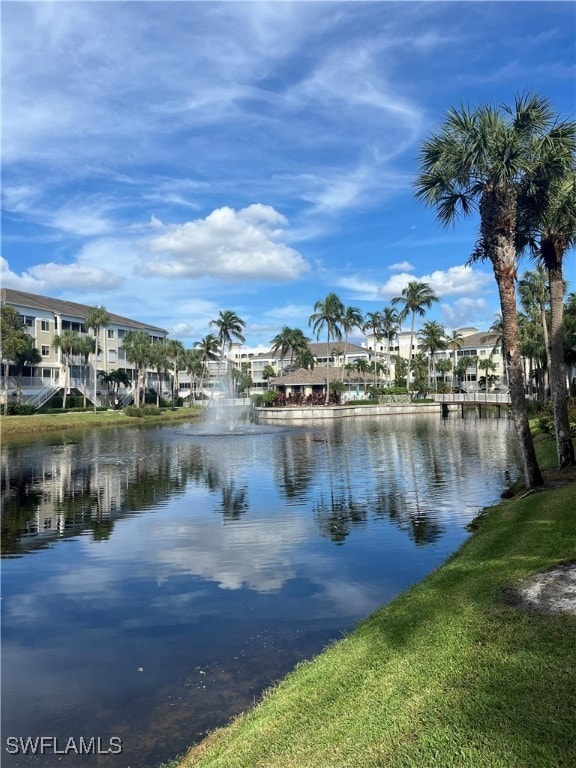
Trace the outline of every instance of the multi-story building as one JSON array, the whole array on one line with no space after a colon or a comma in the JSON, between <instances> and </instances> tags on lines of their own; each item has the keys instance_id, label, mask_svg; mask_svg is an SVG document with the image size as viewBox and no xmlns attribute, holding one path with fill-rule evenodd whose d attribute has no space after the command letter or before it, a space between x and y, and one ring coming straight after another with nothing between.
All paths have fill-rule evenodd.
<instances>
[{"instance_id":1,"label":"multi-story building","mask_svg":"<svg viewBox=\"0 0 576 768\"><path fill-rule=\"evenodd\" d=\"M47 400L65 385L65 360L61 350L55 348L54 339L66 330L76 331L80 336L94 335L94 330L86 328L85 321L91 307L83 304L61 300L11 289L0 290L0 304L15 307L23 319L26 331L33 339L42 359L37 365L25 369L22 381L24 399ZM119 368L125 369L130 379L135 380L134 366L126 360L126 352L121 343L128 330L143 330L154 340L166 338L167 330L109 312L110 322L99 331L97 365L99 372L106 373ZM90 399L93 393L92 365L88 367L80 354L72 357L69 384L70 388L85 392ZM16 386L13 367L8 369L8 392L13 393ZM105 391L105 387L98 382L100 390ZM4 380L0 392L5 392ZM2 377L6 373L3 366Z\"/></svg>"},{"instance_id":2,"label":"multi-story building","mask_svg":"<svg viewBox=\"0 0 576 768\"><path fill-rule=\"evenodd\" d=\"M450 360L452 367L451 373L445 375L437 372L438 381L444 378L451 382L454 369L454 361L456 361L456 370L462 358L469 358L470 362L462 376L463 385L470 391L478 390L478 381L488 372L479 365L484 360L491 360L491 365L487 375L494 377L496 386L506 387L506 375L501 345L497 334L479 331L477 327L467 326L454 330L462 337L460 345L453 349L439 350L435 355L436 364L441 360ZM376 339L374 335L369 335L365 343L367 348L375 353L379 361L390 366L389 377L392 382L395 378L395 368L394 357L398 356L407 360L409 356L411 331L401 331L395 337L388 349L386 340ZM420 352L420 339L415 331L412 341L412 357Z\"/></svg>"}]
</instances>

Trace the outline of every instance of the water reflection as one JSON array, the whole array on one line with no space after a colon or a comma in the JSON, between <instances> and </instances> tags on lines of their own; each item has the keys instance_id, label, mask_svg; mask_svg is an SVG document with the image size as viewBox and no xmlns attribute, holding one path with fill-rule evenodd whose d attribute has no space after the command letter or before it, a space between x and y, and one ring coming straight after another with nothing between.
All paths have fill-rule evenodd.
<instances>
[{"instance_id":1,"label":"water reflection","mask_svg":"<svg viewBox=\"0 0 576 768\"><path fill-rule=\"evenodd\" d=\"M320 423L297 429L273 429L226 435L202 433L194 426L90 432L84 437L2 449L3 619L4 734L121 735L126 751L110 765L150 767L184 749L188 743L252 703L253 697L301 659L316 652L353 623L437 566L466 538L465 525L480 507L499 496L505 472L516 465L506 423L406 418L377 420L360 418L331 425ZM29 765L22 757L5 756L6 766ZM44 758L42 766L61 764Z\"/></svg>"}]
</instances>

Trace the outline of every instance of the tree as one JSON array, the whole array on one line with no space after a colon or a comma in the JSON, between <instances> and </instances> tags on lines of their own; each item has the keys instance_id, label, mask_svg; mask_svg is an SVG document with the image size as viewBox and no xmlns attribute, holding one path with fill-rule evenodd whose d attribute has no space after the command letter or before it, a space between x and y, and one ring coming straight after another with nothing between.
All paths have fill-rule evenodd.
<instances>
[{"instance_id":1,"label":"tree","mask_svg":"<svg viewBox=\"0 0 576 768\"><path fill-rule=\"evenodd\" d=\"M4 367L4 413L7 414L8 410L8 394L9 368L10 362L14 362L18 356L27 348L29 335L26 333L24 321L21 316L15 308L10 306L5 305L0 308L0 334L1 356Z\"/></svg>"},{"instance_id":2,"label":"tree","mask_svg":"<svg viewBox=\"0 0 576 768\"><path fill-rule=\"evenodd\" d=\"M86 336L81 336L79 339L77 353L81 355L83 359L82 377L83 391L83 407L87 408L87 394L88 378L87 371L90 355L95 352L97 341L94 337Z\"/></svg>"},{"instance_id":3,"label":"tree","mask_svg":"<svg viewBox=\"0 0 576 768\"><path fill-rule=\"evenodd\" d=\"M166 341L166 350L168 357L171 362L171 367L173 372L172 387L172 408L173 410L177 402L179 394L179 371L184 369L185 350L182 341L171 339Z\"/></svg>"},{"instance_id":4,"label":"tree","mask_svg":"<svg viewBox=\"0 0 576 768\"><path fill-rule=\"evenodd\" d=\"M218 378L220 378L222 363L234 340L243 343L245 338L242 332L246 324L236 313L230 310L220 311L219 316L216 320L211 321L210 325L218 329L218 342L220 349L220 356L218 368ZM213 397L214 389L211 395Z\"/></svg>"},{"instance_id":5,"label":"tree","mask_svg":"<svg viewBox=\"0 0 576 768\"><path fill-rule=\"evenodd\" d=\"M533 253L537 256L547 272L550 303L550 386L553 409L559 467L564 468L573 465L576 461L570 431L563 343L564 292L563 267L564 256L570 248L576 244L576 175L574 157L574 142L572 136L572 147L566 146L568 156L558 173L550 173L545 162L539 170L537 182L522 201L528 221L528 227L536 232L531 239ZM566 145L570 143L567 136Z\"/></svg>"},{"instance_id":6,"label":"tree","mask_svg":"<svg viewBox=\"0 0 576 768\"><path fill-rule=\"evenodd\" d=\"M491 355L489 357L480 361L478 365L480 370L484 371L484 376L479 379L479 388L481 388L483 383L485 389L486 397L491 385L495 382L495 377L490 373L496 370L496 368Z\"/></svg>"},{"instance_id":7,"label":"tree","mask_svg":"<svg viewBox=\"0 0 576 768\"><path fill-rule=\"evenodd\" d=\"M281 368L283 369L283 362L286 356L290 353L290 367L292 367L295 358L301 350L307 349L311 339L307 338L301 329L284 326L280 332L271 341L271 352L274 353L280 352L280 360Z\"/></svg>"},{"instance_id":8,"label":"tree","mask_svg":"<svg viewBox=\"0 0 576 768\"><path fill-rule=\"evenodd\" d=\"M194 344L195 348L199 351L202 364L202 370L200 382L200 390L203 391L203 386L205 374L208 370L208 362L218 360L219 344L218 339L213 334L209 334Z\"/></svg>"},{"instance_id":9,"label":"tree","mask_svg":"<svg viewBox=\"0 0 576 768\"><path fill-rule=\"evenodd\" d=\"M111 318L104 306L94 306L89 310L84 323L87 328L92 328L94 333L95 341L95 346L93 354L93 374L94 378L93 387L93 402L94 412L96 412L97 392L97 357L100 350L99 341L100 331L104 328L109 325Z\"/></svg>"},{"instance_id":10,"label":"tree","mask_svg":"<svg viewBox=\"0 0 576 768\"><path fill-rule=\"evenodd\" d=\"M157 407L160 407L160 403L162 386L163 375L169 372L171 368L169 349L167 340L163 338L158 340L151 344L147 364L155 369L158 378L156 392L156 399Z\"/></svg>"},{"instance_id":11,"label":"tree","mask_svg":"<svg viewBox=\"0 0 576 768\"><path fill-rule=\"evenodd\" d=\"M387 362L388 371L390 371L391 363L391 345L393 340L397 337L400 324L398 313L393 307L385 306L380 313L381 330L384 338L386 338Z\"/></svg>"},{"instance_id":12,"label":"tree","mask_svg":"<svg viewBox=\"0 0 576 768\"><path fill-rule=\"evenodd\" d=\"M363 315L358 307L349 306L345 308L341 318L341 325L344 336L343 364L342 369L342 380L344 375L344 366L346 359L349 334L356 328L361 329L363 322Z\"/></svg>"},{"instance_id":13,"label":"tree","mask_svg":"<svg viewBox=\"0 0 576 768\"><path fill-rule=\"evenodd\" d=\"M446 374L453 370L453 366L451 360L447 358L443 358L438 361L436 366L437 370L442 376L442 384L445 385L446 383ZM447 391L444 387L443 391Z\"/></svg>"},{"instance_id":14,"label":"tree","mask_svg":"<svg viewBox=\"0 0 576 768\"><path fill-rule=\"evenodd\" d=\"M400 296L392 299L392 305L400 304L402 308L398 314L398 320L400 323L410 315L411 321L410 344L408 358L408 379L407 383L409 389L410 383L410 374L412 370L411 365L415 318L416 314L423 316L430 307L439 300L427 283L422 283L414 280L409 282L407 286L403 289Z\"/></svg>"},{"instance_id":15,"label":"tree","mask_svg":"<svg viewBox=\"0 0 576 768\"><path fill-rule=\"evenodd\" d=\"M267 387L270 388L270 379L276 378L277 374L272 365L268 364L263 367L262 373L262 377L267 383Z\"/></svg>"},{"instance_id":16,"label":"tree","mask_svg":"<svg viewBox=\"0 0 576 768\"><path fill-rule=\"evenodd\" d=\"M146 380L146 369L150 361L151 356L152 342L150 336L144 331L140 329L128 331L123 338L123 347L126 352L126 360L134 364L136 372L136 390L134 402L137 407L140 407L145 390Z\"/></svg>"},{"instance_id":17,"label":"tree","mask_svg":"<svg viewBox=\"0 0 576 768\"><path fill-rule=\"evenodd\" d=\"M449 334L445 337L446 345L452 352L453 357L452 360L452 388L454 388L454 378L456 374L457 366L457 350L463 346L464 338L460 332L454 329L451 334Z\"/></svg>"},{"instance_id":18,"label":"tree","mask_svg":"<svg viewBox=\"0 0 576 768\"><path fill-rule=\"evenodd\" d=\"M547 375L550 369L549 350L549 339L547 313L549 302L549 292L546 271L542 265L538 265L534 270L526 272L518 283L518 291L523 309L531 319L536 320L542 331L542 339L543 343L542 350L545 364L544 368L543 389L543 397L546 398L546 392L548 384Z\"/></svg>"},{"instance_id":19,"label":"tree","mask_svg":"<svg viewBox=\"0 0 576 768\"><path fill-rule=\"evenodd\" d=\"M431 378L434 392L436 389L437 382L436 377L436 352L446 349L447 343L445 340L445 328L436 321L429 321L424 324L418 335L420 339L420 349L428 354L430 362Z\"/></svg>"},{"instance_id":20,"label":"tree","mask_svg":"<svg viewBox=\"0 0 576 768\"><path fill-rule=\"evenodd\" d=\"M52 342L53 347L61 352L64 357L64 364L65 372L63 398L63 403L62 405L63 411L66 407L67 393L69 386L69 380L70 364L72 355L78 353L81 341L80 336L74 331L67 329L60 335L55 335Z\"/></svg>"},{"instance_id":21,"label":"tree","mask_svg":"<svg viewBox=\"0 0 576 768\"><path fill-rule=\"evenodd\" d=\"M439 221L446 226L478 209L480 217L479 238L472 259L490 259L498 287L503 323L503 338L506 355L512 414L520 446L525 484L530 489L543 483L536 456L529 424L523 384L515 295L517 239L517 202L519 189L531 181L544 153L562 140L568 129L566 124L556 120L548 100L530 94L517 97L513 107L495 107L485 104L472 111L465 107L450 109L441 129L424 142L420 155L420 173L415 184L417 197L435 208Z\"/></svg>"},{"instance_id":22,"label":"tree","mask_svg":"<svg viewBox=\"0 0 576 768\"><path fill-rule=\"evenodd\" d=\"M328 369L330 342L331 338L338 341L342 340L342 333L341 322L344 311L344 305L336 294L330 292L324 300L318 300L314 306L314 312L310 317L308 322L318 339L325 327L327 332L326 353L326 369ZM327 372L326 377L326 405L329 401L329 381Z\"/></svg>"},{"instance_id":23,"label":"tree","mask_svg":"<svg viewBox=\"0 0 576 768\"><path fill-rule=\"evenodd\" d=\"M191 380L191 391L189 401L189 405L191 408L193 397L195 398L196 388L196 380L203 375L204 367L202 360L201 352L197 349L187 349L185 353L182 363L186 372Z\"/></svg>"},{"instance_id":24,"label":"tree","mask_svg":"<svg viewBox=\"0 0 576 768\"><path fill-rule=\"evenodd\" d=\"M39 351L34 345L34 340L30 335L26 334L26 343L22 345L19 351L14 355L13 359L16 369L17 384L16 389L16 401L19 406L22 398L22 379L25 366L33 366L39 364L42 359Z\"/></svg>"},{"instance_id":25,"label":"tree","mask_svg":"<svg viewBox=\"0 0 576 768\"><path fill-rule=\"evenodd\" d=\"M295 361L295 365L299 368L308 369L313 370L315 366L316 361L308 345L306 348L299 350L296 356Z\"/></svg>"}]
</instances>

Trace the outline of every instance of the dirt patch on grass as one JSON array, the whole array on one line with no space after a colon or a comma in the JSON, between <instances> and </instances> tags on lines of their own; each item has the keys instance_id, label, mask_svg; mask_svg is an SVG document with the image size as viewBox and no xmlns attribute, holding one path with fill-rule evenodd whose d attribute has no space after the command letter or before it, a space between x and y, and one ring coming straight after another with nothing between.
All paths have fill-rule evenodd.
<instances>
[{"instance_id":1,"label":"dirt patch on grass","mask_svg":"<svg viewBox=\"0 0 576 768\"><path fill-rule=\"evenodd\" d=\"M526 609L546 613L554 613L563 612L576 615L576 562L558 565L545 572L537 574L524 582L514 590L513 602Z\"/></svg>"}]
</instances>

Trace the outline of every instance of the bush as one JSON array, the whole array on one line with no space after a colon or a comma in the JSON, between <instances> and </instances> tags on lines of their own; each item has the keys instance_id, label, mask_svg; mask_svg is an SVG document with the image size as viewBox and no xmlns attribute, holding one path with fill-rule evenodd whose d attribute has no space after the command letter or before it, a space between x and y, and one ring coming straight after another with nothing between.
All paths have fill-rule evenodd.
<instances>
[{"instance_id":1,"label":"bush","mask_svg":"<svg viewBox=\"0 0 576 768\"><path fill-rule=\"evenodd\" d=\"M262 394L261 399L262 397L261 404L264 406L272 406L276 405L279 397L279 393L274 390L268 390Z\"/></svg>"},{"instance_id":2,"label":"bush","mask_svg":"<svg viewBox=\"0 0 576 768\"><path fill-rule=\"evenodd\" d=\"M124 409L124 413L128 416L133 417L140 418L148 416L154 416L161 415L162 410L154 405L146 405L139 407L131 405L133 406L128 406Z\"/></svg>"},{"instance_id":3,"label":"bush","mask_svg":"<svg viewBox=\"0 0 576 768\"><path fill-rule=\"evenodd\" d=\"M23 404L9 403L7 411L8 415L32 415L36 413L36 409L33 405Z\"/></svg>"}]
</instances>

